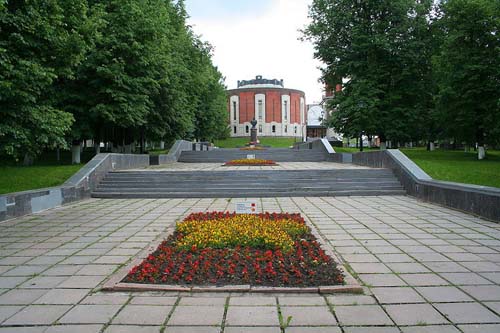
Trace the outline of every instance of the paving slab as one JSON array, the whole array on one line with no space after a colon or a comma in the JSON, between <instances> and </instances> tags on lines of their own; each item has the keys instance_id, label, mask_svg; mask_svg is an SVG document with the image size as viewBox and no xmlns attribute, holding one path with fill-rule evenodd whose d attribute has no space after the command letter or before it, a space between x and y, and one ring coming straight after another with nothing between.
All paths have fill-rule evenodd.
<instances>
[{"instance_id":1,"label":"paving slab","mask_svg":"<svg viewBox=\"0 0 500 333\"><path fill-rule=\"evenodd\" d=\"M256 198L260 210L298 212L312 222L366 285L364 295L336 295L323 297L318 295L242 294L215 295L210 293L196 295L160 292L132 293L107 293L99 291L99 285L108 278L120 263L131 259L171 225L191 211L220 210L234 210L234 203L242 199L90 200L36 214L34 220L16 219L0 225L0 323L0 332L99 332L103 329L120 332L158 331L160 318L167 320L168 313L162 312L157 318L141 326L133 322L155 317L153 309L173 310L165 332L220 332L224 316L224 305L228 302L225 332L279 332L278 304L283 315L292 315L292 322L285 332L431 332L454 333L458 328L464 332L499 332L500 242L500 225L478 219L469 215L402 196L378 197ZM51 309L46 317L37 319L37 306ZM6 322L12 319L32 327L7 327ZM324 317L319 312L332 320L338 318L340 323L330 322L323 326ZM140 307L143 311L128 313L129 308ZM199 317L208 317L195 324L189 324ZM202 315L210 308L214 309L212 314ZM429 314L420 319L418 313Z\"/></svg>"}]
</instances>

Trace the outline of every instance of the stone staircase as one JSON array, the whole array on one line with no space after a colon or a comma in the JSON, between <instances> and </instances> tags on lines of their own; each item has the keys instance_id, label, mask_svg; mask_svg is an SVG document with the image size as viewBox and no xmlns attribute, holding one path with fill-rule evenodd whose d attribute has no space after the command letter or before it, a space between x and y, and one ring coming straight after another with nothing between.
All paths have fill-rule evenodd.
<instances>
[{"instance_id":1,"label":"stone staircase","mask_svg":"<svg viewBox=\"0 0 500 333\"><path fill-rule=\"evenodd\" d=\"M91 195L96 198L216 198L273 197L316 196L359 196L382 195L404 195L405 191L390 169L331 169L329 170L238 170L216 171L121 171L108 173ZM222 158L222 154L216 158ZM191 155L187 153L186 158Z\"/></svg>"},{"instance_id":2,"label":"stone staircase","mask_svg":"<svg viewBox=\"0 0 500 333\"><path fill-rule=\"evenodd\" d=\"M258 159L272 160L278 162L316 162L328 160L328 155L326 152L319 150L301 150L286 148L272 148L272 149L249 151L245 151L238 149L216 149L209 151L183 151L180 156L179 162L188 163L222 163L236 159L246 159L248 155L254 155Z\"/></svg>"}]
</instances>

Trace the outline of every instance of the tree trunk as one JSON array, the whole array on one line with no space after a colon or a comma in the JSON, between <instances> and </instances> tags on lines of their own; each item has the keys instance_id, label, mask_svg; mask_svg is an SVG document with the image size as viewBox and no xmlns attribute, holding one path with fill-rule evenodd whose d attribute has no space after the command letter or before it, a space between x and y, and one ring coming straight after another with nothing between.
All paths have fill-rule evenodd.
<instances>
[{"instance_id":1,"label":"tree trunk","mask_svg":"<svg viewBox=\"0 0 500 333\"><path fill-rule=\"evenodd\" d=\"M100 153L100 142L94 142L95 153L98 154Z\"/></svg>"},{"instance_id":2,"label":"tree trunk","mask_svg":"<svg viewBox=\"0 0 500 333\"><path fill-rule=\"evenodd\" d=\"M363 145L364 147L363 140L363 136L364 135L360 134L360 139L359 137L360 145L360 152L363 152Z\"/></svg>"},{"instance_id":3,"label":"tree trunk","mask_svg":"<svg viewBox=\"0 0 500 333\"><path fill-rule=\"evenodd\" d=\"M430 142L429 145L429 151L434 151L435 150L435 146L434 142Z\"/></svg>"},{"instance_id":4,"label":"tree trunk","mask_svg":"<svg viewBox=\"0 0 500 333\"><path fill-rule=\"evenodd\" d=\"M71 148L72 154L72 164L80 164L81 162L81 142L79 141L73 141L72 146L72 150Z\"/></svg>"},{"instance_id":5,"label":"tree trunk","mask_svg":"<svg viewBox=\"0 0 500 333\"><path fill-rule=\"evenodd\" d=\"M165 142L164 141L160 141L160 149L163 150L165 149Z\"/></svg>"},{"instance_id":6,"label":"tree trunk","mask_svg":"<svg viewBox=\"0 0 500 333\"><path fill-rule=\"evenodd\" d=\"M486 155L485 145L484 138L484 131L481 129L477 129L476 133L477 145L478 149L477 150L478 155L478 160L482 160L485 159Z\"/></svg>"},{"instance_id":7,"label":"tree trunk","mask_svg":"<svg viewBox=\"0 0 500 333\"><path fill-rule=\"evenodd\" d=\"M28 153L27 152L24 156L23 165L26 166L32 166L34 162L34 159L32 155Z\"/></svg>"},{"instance_id":8,"label":"tree trunk","mask_svg":"<svg viewBox=\"0 0 500 333\"><path fill-rule=\"evenodd\" d=\"M56 148L56 158L58 163L60 163L60 148Z\"/></svg>"}]
</instances>

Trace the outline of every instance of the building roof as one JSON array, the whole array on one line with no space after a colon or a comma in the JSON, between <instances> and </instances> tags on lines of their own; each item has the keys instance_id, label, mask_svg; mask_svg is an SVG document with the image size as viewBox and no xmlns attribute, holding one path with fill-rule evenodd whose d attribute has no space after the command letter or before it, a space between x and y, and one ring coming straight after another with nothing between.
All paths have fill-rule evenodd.
<instances>
[{"instance_id":1,"label":"building roof","mask_svg":"<svg viewBox=\"0 0 500 333\"><path fill-rule=\"evenodd\" d=\"M238 89L241 88L261 88L265 87L276 88L284 88L284 83L283 79L279 80L275 79L270 80L268 79L264 79L261 75L257 75L255 79L251 80L246 80L238 81L237 85Z\"/></svg>"}]
</instances>

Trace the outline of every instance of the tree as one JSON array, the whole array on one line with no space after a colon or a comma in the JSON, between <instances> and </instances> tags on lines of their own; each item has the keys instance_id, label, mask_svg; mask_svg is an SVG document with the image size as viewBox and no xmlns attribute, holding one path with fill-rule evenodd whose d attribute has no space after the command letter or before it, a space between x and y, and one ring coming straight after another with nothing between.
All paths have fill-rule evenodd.
<instances>
[{"instance_id":1,"label":"tree","mask_svg":"<svg viewBox=\"0 0 500 333\"><path fill-rule=\"evenodd\" d=\"M431 0L416 1L412 0L369 0L363 1L341 0L314 0L310 10L311 23L304 32L304 36L315 44L315 57L324 62L323 80L332 87L339 82L330 82L331 78L343 78L348 80L346 88L332 100L340 115L333 116L331 125L338 130L359 134L362 131L379 136L383 144L388 138L394 141L406 141L417 135L415 128L421 117L421 108L418 101L430 101L429 95L425 88L429 75L429 65L423 69L419 66L429 60L431 54L418 52L422 46L431 5Z\"/></svg>"},{"instance_id":2,"label":"tree","mask_svg":"<svg viewBox=\"0 0 500 333\"><path fill-rule=\"evenodd\" d=\"M500 38L499 34L500 16L500 0L449 0L443 2L441 7L443 15L439 22L443 35L443 45L434 59L438 89L436 98L438 110L447 129L446 134L451 137L470 143L478 143L478 160L485 157L484 143L497 143L500 126L500 97L499 93L500 81Z\"/></svg>"},{"instance_id":3,"label":"tree","mask_svg":"<svg viewBox=\"0 0 500 333\"><path fill-rule=\"evenodd\" d=\"M76 0L69 3L63 0L31 0L27 1L1 1L0 8L0 155L9 155L17 159L24 155L27 164L46 147L66 147L64 136L69 131L73 121L72 115L59 107L55 86L56 81L72 80L75 68L82 61L88 46L85 36L88 8L86 1Z\"/></svg>"}]
</instances>

